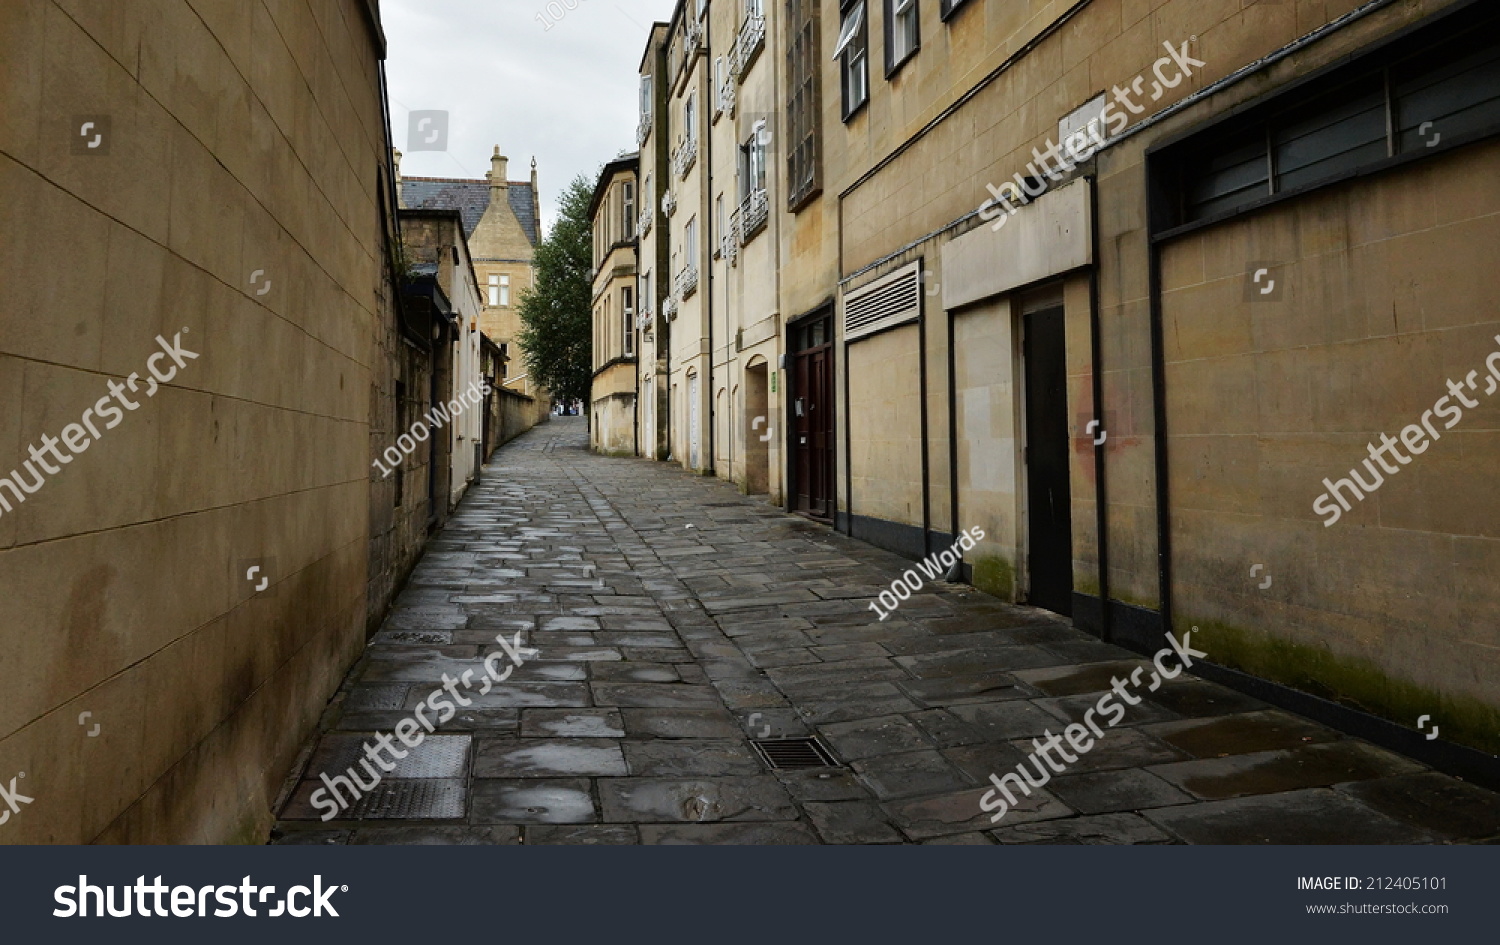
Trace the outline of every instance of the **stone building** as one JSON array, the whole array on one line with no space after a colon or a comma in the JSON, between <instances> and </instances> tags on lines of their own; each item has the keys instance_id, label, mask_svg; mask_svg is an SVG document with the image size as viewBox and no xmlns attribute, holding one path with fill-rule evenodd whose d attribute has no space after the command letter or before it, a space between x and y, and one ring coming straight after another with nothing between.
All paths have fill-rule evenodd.
<instances>
[{"instance_id":1,"label":"stone building","mask_svg":"<svg viewBox=\"0 0 1500 945\"><path fill-rule=\"evenodd\" d=\"M485 408L463 399L470 390L482 391L484 386L481 368L481 294L459 210L409 209L399 210L403 244L410 282L409 293L434 305L432 344L442 368L434 374L430 389L410 403L433 405L458 403L465 409L455 414L449 410L448 419L408 409L396 428L399 434L419 422L431 428L431 436L415 450L406 453L405 463L417 461L424 455L438 473L432 481L433 524L444 520L479 474L480 465L487 459L482 438ZM447 462L435 462L441 454L448 457Z\"/></svg>"},{"instance_id":2,"label":"stone building","mask_svg":"<svg viewBox=\"0 0 1500 945\"><path fill-rule=\"evenodd\" d=\"M641 290L653 309L655 330L644 346L652 352L642 372L642 397L652 402L641 424L658 457L669 456L686 467L733 480L751 494L768 493L779 503L785 493L782 400L777 391L784 337L776 287L784 260L779 217L770 210L781 197L783 173L774 158L775 65L783 54L780 35L769 29L762 5L754 0L743 7L726 3L699 20L691 6L679 6L670 24L657 24L641 67L640 165L648 215L641 218Z\"/></svg>"},{"instance_id":3,"label":"stone building","mask_svg":"<svg viewBox=\"0 0 1500 945\"><path fill-rule=\"evenodd\" d=\"M591 447L597 451L613 454L635 455L637 451L638 361L636 234L638 222L638 156L632 153L609 163L602 170L588 211L592 226L594 279L592 284L593 354L590 425Z\"/></svg>"},{"instance_id":4,"label":"stone building","mask_svg":"<svg viewBox=\"0 0 1500 945\"><path fill-rule=\"evenodd\" d=\"M533 160L529 181L508 180L508 160L496 145L491 161L491 169L483 180L407 177L398 175L401 206L411 208L442 208L460 212L484 302L479 329L505 349L510 367L520 373L506 380L504 386L535 399L534 423L548 416L549 395L526 376L517 336L521 327L518 309L520 292L535 285L534 251L542 235L537 169Z\"/></svg>"},{"instance_id":5,"label":"stone building","mask_svg":"<svg viewBox=\"0 0 1500 945\"><path fill-rule=\"evenodd\" d=\"M727 338L717 313L738 303L747 340L769 283L779 339L771 375L783 504L913 558L950 545L959 531L978 525L988 536L966 560L965 575L991 594L1056 610L1107 640L1154 652L1167 629L1192 630L1216 677L1418 752L1417 716L1440 718L1448 762L1467 764L1500 747L1500 522L1483 459L1500 447L1494 416L1500 340L1489 254L1500 232L1500 77L1494 5L1457 0L1339 0L1317 4L1132 0L797 0L766 7L752 0L694 0L654 29L643 64L642 178L671 200L655 222L671 232L641 246L641 276L676 314L654 372L671 378L660 456L705 469L720 456L703 431L740 428L748 412L709 378ZM718 143L705 107L718 59L751 15L765 15L770 54L755 69L780 70L766 116L772 270L717 296L705 246L689 223L716 218ZM736 109L759 110L741 81Z\"/></svg>"},{"instance_id":6,"label":"stone building","mask_svg":"<svg viewBox=\"0 0 1500 945\"><path fill-rule=\"evenodd\" d=\"M385 488L370 462L390 431L389 394L403 347L395 266L396 222L381 74L385 45L375 2L345 0L295 5L189 3L75 4L40 0L0 5L0 31L8 40L0 92L0 246L20 278L7 283L0 333L0 473L26 476L27 446L63 436L77 452L34 492L14 492L0 479L0 648L6 664L0 708L0 779L18 778L31 800L0 827L0 842L262 842L281 781L364 641L371 595L372 508ZM80 445L96 406L122 414Z\"/></svg>"}]
</instances>

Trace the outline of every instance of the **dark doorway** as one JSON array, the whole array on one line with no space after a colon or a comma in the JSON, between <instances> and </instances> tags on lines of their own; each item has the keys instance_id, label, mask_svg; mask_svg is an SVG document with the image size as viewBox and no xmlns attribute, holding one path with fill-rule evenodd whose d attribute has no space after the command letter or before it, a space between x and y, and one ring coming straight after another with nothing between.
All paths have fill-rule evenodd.
<instances>
[{"instance_id":1,"label":"dark doorway","mask_svg":"<svg viewBox=\"0 0 1500 945\"><path fill-rule=\"evenodd\" d=\"M1027 475L1029 603L1063 615L1071 615L1072 579L1071 509L1064 317L1061 306L1046 308L1024 315L1023 360L1025 370L1026 454Z\"/></svg>"},{"instance_id":2,"label":"dark doorway","mask_svg":"<svg viewBox=\"0 0 1500 945\"><path fill-rule=\"evenodd\" d=\"M832 314L822 314L789 327L790 345L793 355L791 386L791 467L793 475L793 510L826 521L832 521L835 505L835 426L833 372Z\"/></svg>"}]
</instances>

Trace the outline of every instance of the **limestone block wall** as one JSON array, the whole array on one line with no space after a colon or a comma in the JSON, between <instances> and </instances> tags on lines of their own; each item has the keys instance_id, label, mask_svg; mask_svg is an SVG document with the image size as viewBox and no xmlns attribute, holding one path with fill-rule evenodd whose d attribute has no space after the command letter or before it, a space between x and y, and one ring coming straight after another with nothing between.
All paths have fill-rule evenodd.
<instances>
[{"instance_id":1,"label":"limestone block wall","mask_svg":"<svg viewBox=\"0 0 1500 945\"><path fill-rule=\"evenodd\" d=\"M105 427L32 493L0 510L0 768L7 783L21 771L31 803L0 828L0 842L261 842L281 777L363 640L369 527L369 441L376 326L393 318L384 289L379 168L387 162L378 71L380 40L370 4L353 0L294 5L234 4L189 0L113 4L39 0L0 5L0 35L8 50L0 67L0 245L11 266L0 323L0 475L25 466L29 446L66 434L119 385L123 420ZM159 335L194 354L178 364L156 358ZM148 388L151 363L170 379Z\"/></svg>"}]
</instances>

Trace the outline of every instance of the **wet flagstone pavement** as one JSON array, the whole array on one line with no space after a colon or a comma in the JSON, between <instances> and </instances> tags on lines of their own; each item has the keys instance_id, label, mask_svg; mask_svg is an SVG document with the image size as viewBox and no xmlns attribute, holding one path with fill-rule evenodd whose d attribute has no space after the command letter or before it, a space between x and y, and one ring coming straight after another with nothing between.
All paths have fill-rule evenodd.
<instances>
[{"instance_id":1,"label":"wet flagstone pavement","mask_svg":"<svg viewBox=\"0 0 1500 945\"><path fill-rule=\"evenodd\" d=\"M556 418L503 448L417 567L391 614L331 704L272 835L276 843L752 843L1365 843L1464 842L1500 838L1500 796L1186 673L1127 709L1121 724L995 826L979 807L991 774L1013 771L1044 731L1058 732L1143 659L1099 642L1047 612L1005 604L961 585L930 584L881 624L867 604L913 563L740 495L730 485L664 464L591 455L581 418ZM402 758L366 796L326 824L312 802L321 774L345 774L379 733L390 733L449 678L484 677L482 660L517 632L536 653L484 695L465 689L471 702ZM817 735L835 756L836 768L773 771L752 748L751 738Z\"/></svg>"}]
</instances>

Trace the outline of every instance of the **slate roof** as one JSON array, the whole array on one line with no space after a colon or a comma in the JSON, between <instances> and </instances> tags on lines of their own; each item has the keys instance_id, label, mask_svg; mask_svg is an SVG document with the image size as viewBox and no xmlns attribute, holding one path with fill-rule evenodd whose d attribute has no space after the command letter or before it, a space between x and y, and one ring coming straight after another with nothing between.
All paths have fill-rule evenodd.
<instances>
[{"instance_id":1,"label":"slate roof","mask_svg":"<svg viewBox=\"0 0 1500 945\"><path fill-rule=\"evenodd\" d=\"M413 177L402 177L402 199L406 207L426 209L449 209L459 211L466 237L471 236L489 204L490 188L488 181L478 180ZM513 182L509 183L508 196L511 208L529 241L534 245L538 243L538 222L534 207L530 182Z\"/></svg>"}]
</instances>

